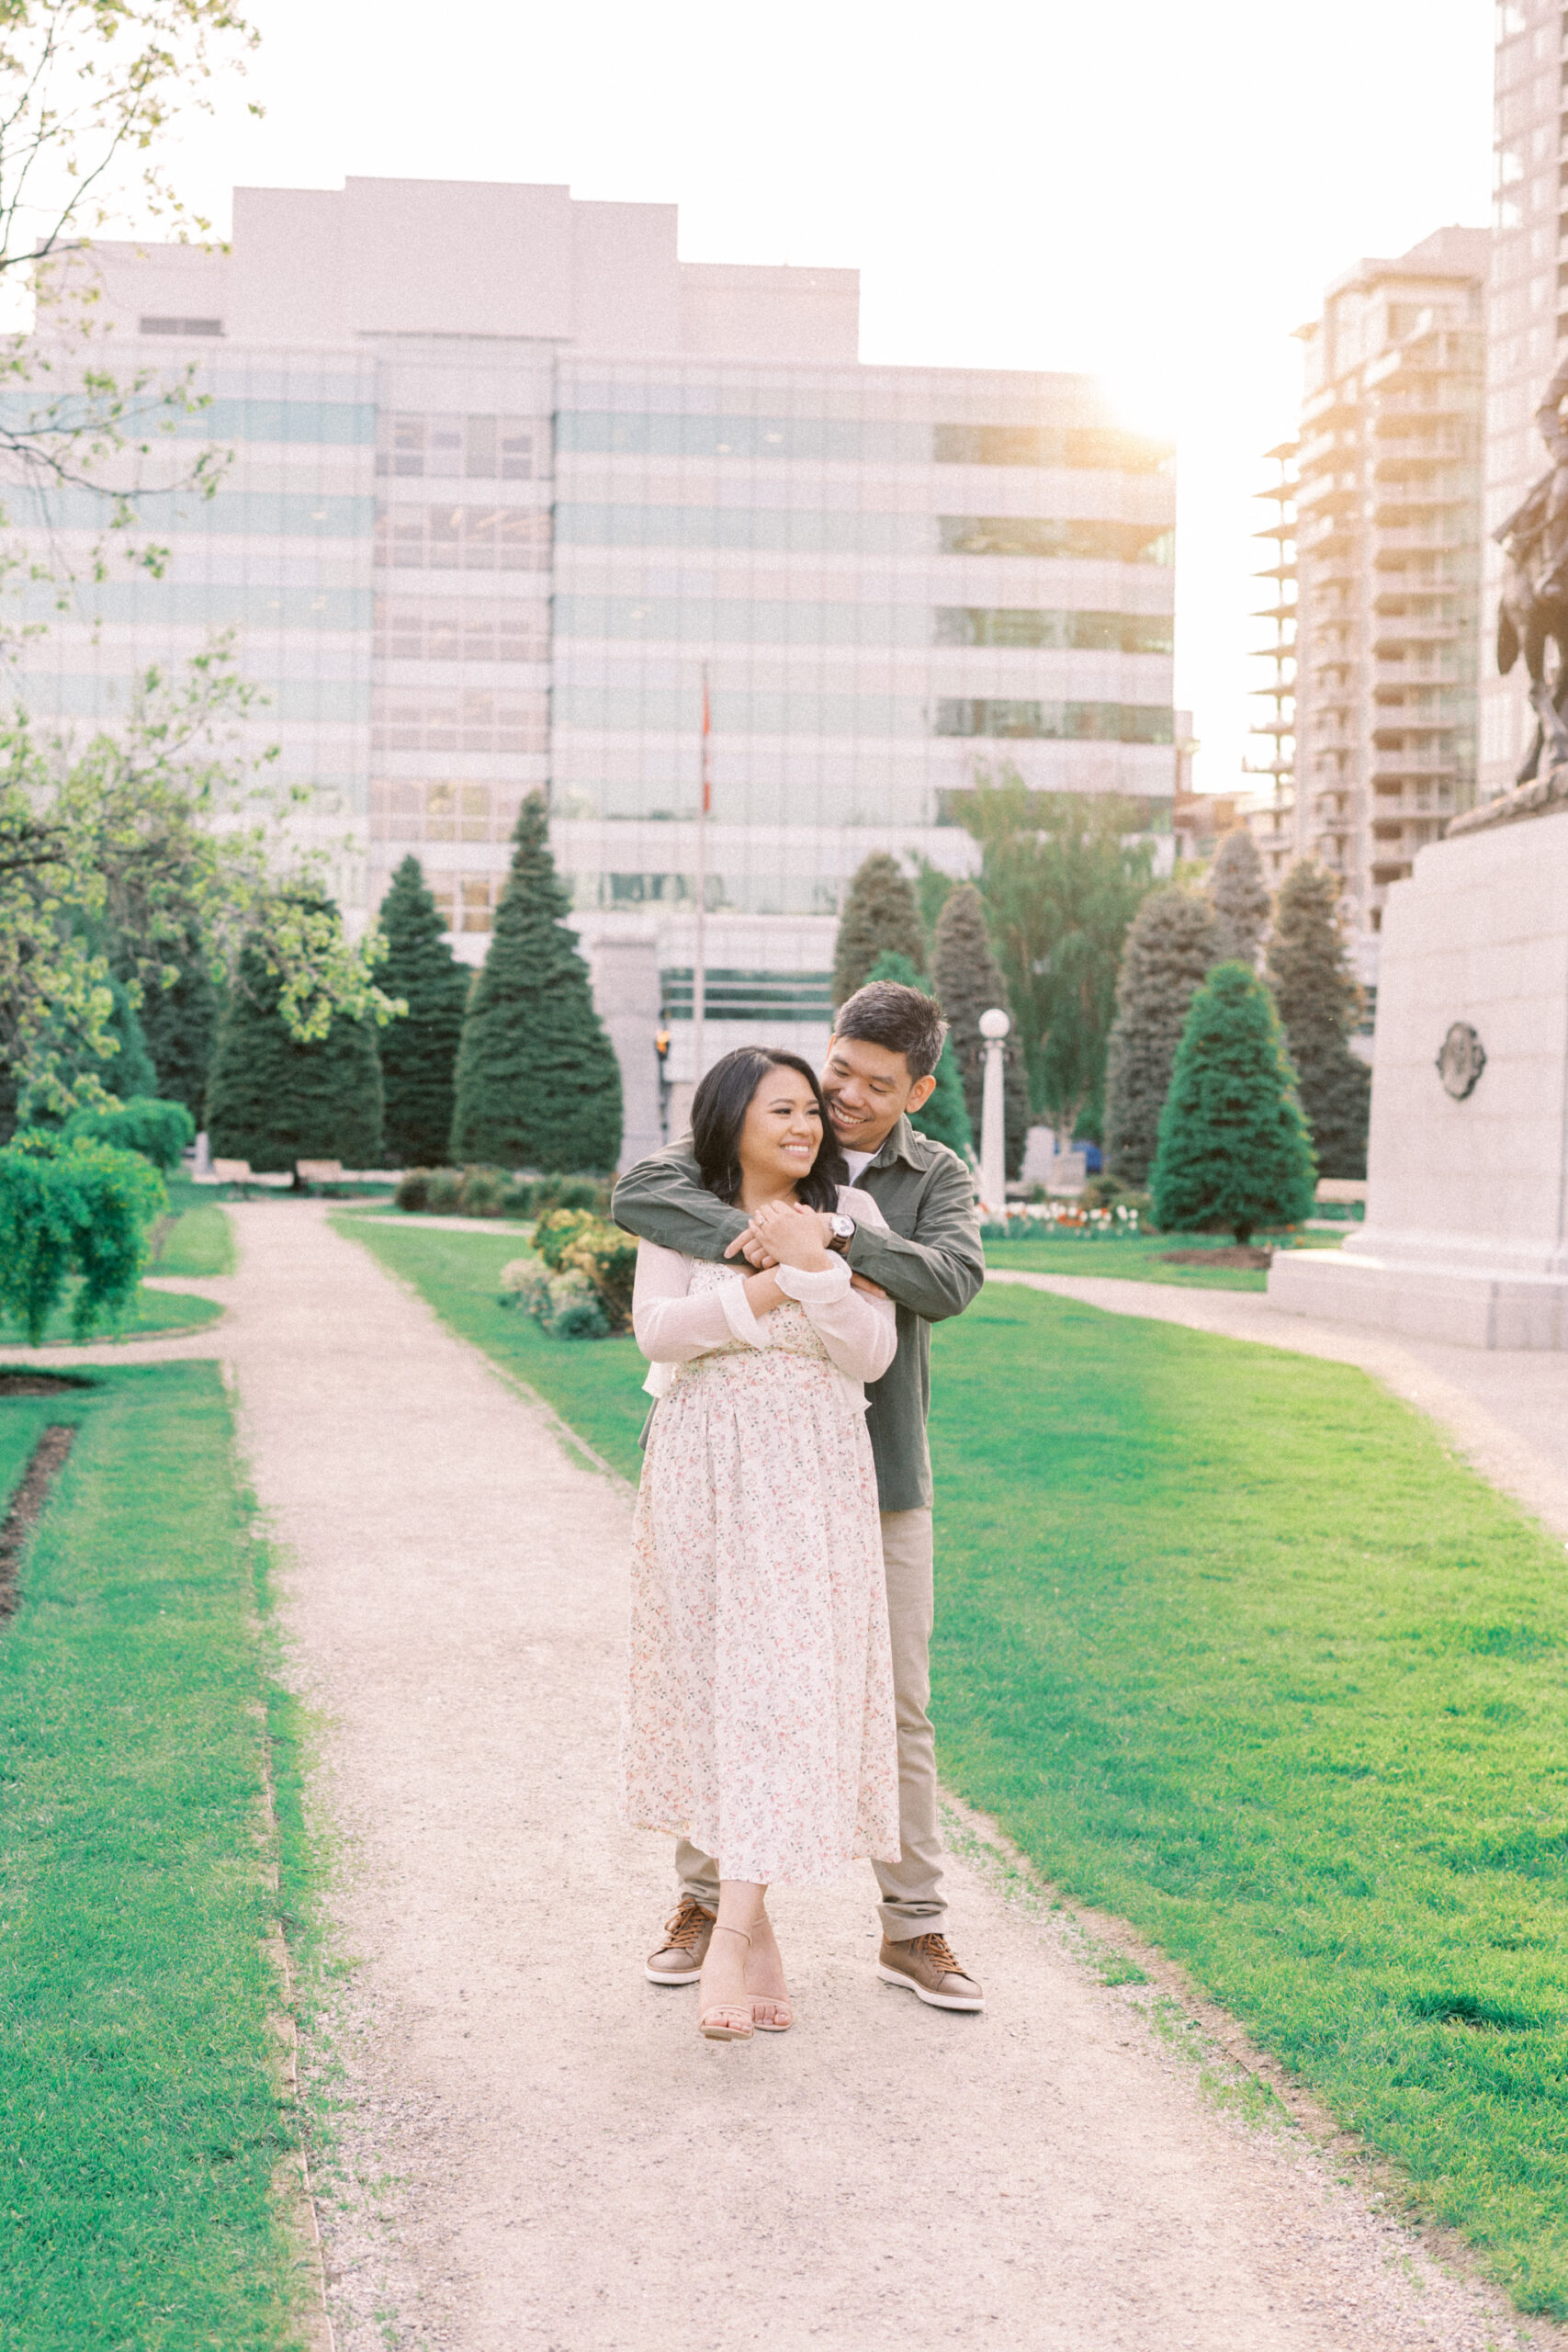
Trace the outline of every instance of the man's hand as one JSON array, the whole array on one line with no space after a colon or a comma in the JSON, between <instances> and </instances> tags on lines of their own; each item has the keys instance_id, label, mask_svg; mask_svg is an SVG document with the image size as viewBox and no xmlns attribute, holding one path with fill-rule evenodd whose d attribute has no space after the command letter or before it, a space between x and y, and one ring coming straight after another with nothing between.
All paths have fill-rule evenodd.
<instances>
[{"instance_id":1,"label":"man's hand","mask_svg":"<svg viewBox=\"0 0 1568 2352\"><path fill-rule=\"evenodd\" d=\"M858 1272L851 1272L851 1287L875 1298L886 1300L891 1295L869 1277Z\"/></svg>"},{"instance_id":2,"label":"man's hand","mask_svg":"<svg viewBox=\"0 0 1568 2352\"><path fill-rule=\"evenodd\" d=\"M800 1271L825 1270L832 1261L827 1250L823 1215L792 1201L777 1200L767 1203L754 1214L750 1224L761 1240L771 1250L776 1261Z\"/></svg>"},{"instance_id":3,"label":"man's hand","mask_svg":"<svg viewBox=\"0 0 1568 2352\"><path fill-rule=\"evenodd\" d=\"M727 1259L741 1254L751 1266L759 1271L769 1271L781 1261L763 1237L754 1217L747 1229L728 1246L724 1254ZM817 1221L823 1249L829 1249L834 1237L828 1213L799 1208L801 1216L809 1216Z\"/></svg>"}]
</instances>

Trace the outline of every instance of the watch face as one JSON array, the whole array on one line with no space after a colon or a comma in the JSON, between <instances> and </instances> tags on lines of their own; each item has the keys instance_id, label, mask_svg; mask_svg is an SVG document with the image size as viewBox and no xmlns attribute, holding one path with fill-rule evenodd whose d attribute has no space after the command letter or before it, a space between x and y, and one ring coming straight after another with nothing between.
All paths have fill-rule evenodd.
<instances>
[{"instance_id":1,"label":"watch face","mask_svg":"<svg viewBox=\"0 0 1568 2352\"><path fill-rule=\"evenodd\" d=\"M855 1229L853 1220L840 1213L834 1213L829 1219L835 1236L840 1238L847 1238L852 1236Z\"/></svg>"}]
</instances>

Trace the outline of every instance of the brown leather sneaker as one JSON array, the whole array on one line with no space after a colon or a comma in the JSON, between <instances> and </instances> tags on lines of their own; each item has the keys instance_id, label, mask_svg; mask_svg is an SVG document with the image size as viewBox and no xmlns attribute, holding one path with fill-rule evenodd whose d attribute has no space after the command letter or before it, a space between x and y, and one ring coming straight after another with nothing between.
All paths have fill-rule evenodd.
<instances>
[{"instance_id":1,"label":"brown leather sneaker","mask_svg":"<svg viewBox=\"0 0 1568 2352\"><path fill-rule=\"evenodd\" d=\"M944 1935L930 1932L898 1943L883 1938L876 1971L881 1980L912 1990L923 2003L943 2008L974 2012L984 2010L985 1999L980 1984L961 1969Z\"/></svg>"},{"instance_id":2,"label":"brown leather sneaker","mask_svg":"<svg viewBox=\"0 0 1568 2352\"><path fill-rule=\"evenodd\" d=\"M660 1984L676 1985L697 1983L717 1916L689 1897L682 1896L674 1915L666 1924L666 1941L646 1961L644 1972L647 1980Z\"/></svg>"}]
</instances>

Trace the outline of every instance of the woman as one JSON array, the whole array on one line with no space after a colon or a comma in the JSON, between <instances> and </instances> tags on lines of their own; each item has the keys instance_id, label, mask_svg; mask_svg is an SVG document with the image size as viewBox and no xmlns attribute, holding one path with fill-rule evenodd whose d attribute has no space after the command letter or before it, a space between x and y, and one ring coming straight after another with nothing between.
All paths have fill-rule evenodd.
<instances>
[{"instance_id":1,"label":"woman","mask_svg":"<svg viewBox=\"0 0 1568 2352\"><path fill-rule=\"evenodd\" d=\"M693 1104L694 1148L705 1186L749 1215L780 1263L759 1274L739 1262L708 1263L639 1242L633 1323L658 1397L636 1510L629 1688L623 1755L623 1816L633 1826L684 1834L718 1860L718 1917L700 1977L700 2031L730 2041L792 2023L781 1958L764 1906L769 1883L824 1884L859 1856L895 1860L900 1852L894 1702L875 1476L864 1420L864 1385L886 1372L897 1347L893 1303L852 1283L849 1265L824 1246L820 1211L841 1211L862 1224L886 1224L870 1197L852 1188L811 1068L795 1054L749 1046L726 1055L699 1083Z\"/></svg>"}]
</instances>

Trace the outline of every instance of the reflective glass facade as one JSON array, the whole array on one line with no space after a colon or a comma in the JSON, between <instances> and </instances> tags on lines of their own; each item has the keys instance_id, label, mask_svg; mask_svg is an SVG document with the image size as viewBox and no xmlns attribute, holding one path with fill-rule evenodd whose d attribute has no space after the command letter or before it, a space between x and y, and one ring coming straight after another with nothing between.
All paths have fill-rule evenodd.
<instances>
[{"instance_id":1,"label":"reflective glass facade","mask_svg":"<svg viewBox=\"0 0 1568 2352\"><path fill-rule=\"evenodd\" d=\"M1039 789L1122 795L1165 836L1176 775L1171 707L1174 482L1170 450L1121 427L1089 378L862 367L854 358L853 274L680 265L664 208L573 206L563 191L395 184L408 218L430 221L427 258L414 235L388 282L352 241L363 182L343 192L240 191L232 258L108 247L107 310L145 329L134 359L194 368L209 405L181 430L233 447L236 458L213 500L171 497L153 524L171 549L167 581L114 578L28 656L28 695L38 708L84 719L118 705L135 669L187 656L224 628L265 697L248 731L280 744L285 775L315 787L311 815L350 910L373 910L403 854L420 855L464 956L482 956L522 795L547 789L558 856L627 1078L632 1142L649 1140L651 1033L670 1022L675 1081L689 1082L703 683L708 679L712 802L706 855L709 1056L761 1023L810 1049L823 1042L834 922L846 880L873 849L964 873L976 857L953 800L1006 763ZM454 278L457 210L483 202L503 240L527 226L527 269ZM333 219L346 222L336 278L299 276L297 253ZM100 508L69 492L50 519L85 547Z\"/></svg>"}]
</instances>

